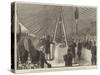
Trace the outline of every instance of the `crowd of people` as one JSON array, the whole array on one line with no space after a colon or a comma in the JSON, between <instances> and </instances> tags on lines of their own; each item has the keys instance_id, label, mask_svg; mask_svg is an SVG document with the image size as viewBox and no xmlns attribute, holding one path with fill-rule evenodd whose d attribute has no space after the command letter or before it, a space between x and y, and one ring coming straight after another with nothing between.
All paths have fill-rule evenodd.
<instances>
[{"instance_id":1,"label":"crowd of people","mask_svg":"<svg viewBox=\"0 0 100 75\"><path fill-rule=\"evenodd\" d=\"M49 36L46 36L42 37L39 41L40 45L40 49L38 50L36 49L32 43L31 39L28 39L28 44L29 50L25 50L24 43L23 45L23 40L20 40L19 50L17 51L19 51L18 58L20 55L20 58L22 65L24 62L25 64L28 59L28 56L30 53L31 63L35 64L39 64L40 68L44 68L45 67L45 63L49 69L50 68L52 67L52 63L47 62L49 61L53 61L55 58L51 55L53 55L50 49L51 49L50 46L51 48L51 44L55 46L56 46L55 43L51 38L51 36L47 35ZM68 50L66 49L67 52L64 56L63 54L63 59L66 67L67 66L73 66L73 64L79 64L79 62L82 58L81 59L82 53L83 48L88 50L90 51L92 56L91 57L91 65L96 65L96 60L97 62L96 57L97 59L96 54L96 50L97 52L96 47L96 41L88 40L84 40L78 39L80 40L70 39L72 40L67 40L67 45L64 46L68 46ZM64 40L63 42L66 44L66 43ZM76 59L77 56L77 61Z\"/></svg>"},{"instance_id":2,"label":"crowd of people","mask_svg":"<svg viewBox=\"0 0 100 75\"><path fill-rule=\"evenodd\" d=\"M68 47L68 54L64 56L64 60L65 60L65 66L72 66L73 63L79 64L79 61L82 60L82 50L85 50L86 49L86 50L89 50L91 53L92 56L91 56L91 65L96 65L96 41L89 41L89 40L78 40L78 41L76 41L72 39L70 42L70 44L68 46L70 47ZM75 60L77 58L77 60ZM88 54L88 53L87 54ZM73 62L74 61L74 62Z\"/></svg>"},{"instance_id":3,"label":"crowd of people","mask_svg":"<svg viewBox=\"0 0 100 75\"><path fill-rule=\"evenodd\" d=\"M90 51L92 56L91 55L90 61L91 59L91 65L96 65L96 60L97 62L96 57L96 41L94 40L90 40L86 39L88 40L84 40L78 39L80 40L70 39L72 40L68 40L67 42L68 46L67 44L68 48L68 50L65 50L68 52L64 55L63 56L65 62L65 66L72 66L72 64L79 64L79 61L82 60L82 50L86 49ZM51 55L50 48L50 44L56 45L54 44L56 43L50 40L50 36L47 36L47 38L40 39L43 40L41 41L45 43L43 44L44 46L44 51L45 49L44 54L46 55L46 59L49 59L49 61L51 56L49 55Z\"/></svg>"}]
</instances>

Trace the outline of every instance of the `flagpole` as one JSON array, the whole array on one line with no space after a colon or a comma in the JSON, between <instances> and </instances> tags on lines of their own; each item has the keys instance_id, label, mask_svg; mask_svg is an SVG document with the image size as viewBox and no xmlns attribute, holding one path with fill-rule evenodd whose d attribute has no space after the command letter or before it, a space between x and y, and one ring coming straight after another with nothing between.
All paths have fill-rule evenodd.
<instances>
[{"instance_id":1,"label":"flagpole","mask_svg":"<svg viewBox=\"0 0 100 75\"><path fill-rule=\"evenodd\" d=\"M78 35L78 19L75 20L76 26L76 35Z\"/></svg>"},{"instance_id":2,"label":"flagpole","mask_svg":"<svg viewBox=\"0 0 100 75\"><path fill-rule=\"evenodd\" d=\"M78 21L79 15L79 11L78 7L75 7L75 18L76 30L76 35L78 35Z\"/></svg>"}]
</instances>

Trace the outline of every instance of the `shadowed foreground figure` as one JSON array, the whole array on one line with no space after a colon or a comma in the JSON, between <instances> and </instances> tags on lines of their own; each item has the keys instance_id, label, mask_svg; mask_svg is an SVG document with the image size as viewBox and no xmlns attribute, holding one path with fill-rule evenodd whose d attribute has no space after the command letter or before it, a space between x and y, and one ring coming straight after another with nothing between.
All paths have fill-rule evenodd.
<instances>
[{"instance_id":1,"label":"shadowed foreground figure","mask_svg":"<svg viewBox=\"0 0 100 75\"><path fill-rule=\"evenodd\" d=\"M26 68L25 65L28 59L28 52L25 48L24 43L24 38L23 38L18 41L18 45L17 50L18 50L17 55L17 61L18 59L17 63L17 67L18 69L22 69L22 67L23 65L25 69Z\"/></svg>"},{"instance_id":2,"label":"shadowed foreground figure","mask_svg":"<svg viewBox=\"0 0 100 75\"><path fill-rule=\"evenodd\" d=\"M66 55L64 55L65 66L72 66L73 53L72 52L70 48L68 50L68 54Z\"/></svg>"},{"instance_id":3,"label":"shadowed foreground figure","mask_svg":"<svg viewBox=\"0 0 100 75\"><path fill-rule=\"evenodd\" d=\"M24 39L21 39L19 44L18 55L18 59L20 57L21 64L27 63L26 62L28 58L28 51L25 49L24 44Z\"/></svg>"},{"instance_id":4,"label":"shadowed foreground figure","mask_svg":"<svg viewBox=\"0 0 100 75\"><path fill-rule=\"evenodd\" d=\"M72 52L74 62L72 63L76 63L75 62L76 55L75 54L76 50L75 52L76 42L75 44L74 40L72 40L70 46L69 44L70 49L69 47L71 54Z\"/></svg>"},{"instance_id":5,"label":"shadowed foreground figure","mask_svg":"<svg viewBox=\"0 0 100 75\"><path fill-rule=\"evenodd\" d=\"M82 45L82 44L79 40L77 50L78 59L79 61L81 57Z\"/></svg>"},{"instance_id":6,"label":"shadowed foreground figure","mask_svg":"<svg viewBox=\"0 0 100 75\"><path fill-rule=\"evenodd\" d=\"M92 65L96 65L96 60L97 62L96 57L96 46L95 43L91 50L92 56L92 60L91 58Z\"/></svg>"},{"instance_id":7,"label":"shadowed foreground figure","mask_svg":"<svg viewBox=\"0 0 100 75\"><path fill-rule=\"evenodd\" d=\"M40 60L41 61L40 64L41 68L44 68L44 64L47 64L49 69L50 67L51 69L51 64L48 63L45 58L45 54L41 51L40 52L40 57L41 55Z\"/></svg>"},{"instance_id":8,"label":"shadowed foreground figure","mask_svg":"<svg viewBox=\"0 0 100 75\"><path fill-rule=\"evenodd\" d=\"M46 61L45 56L43 52L36 49L34 47L30 39L28 40L29 50L29 51L31 59L31 61L33 64L37 64L40 65L41 68L44 68L44 63L47 64L48 68L51 68L51 64L50 64Z\"/></svg>"}]
</instances>

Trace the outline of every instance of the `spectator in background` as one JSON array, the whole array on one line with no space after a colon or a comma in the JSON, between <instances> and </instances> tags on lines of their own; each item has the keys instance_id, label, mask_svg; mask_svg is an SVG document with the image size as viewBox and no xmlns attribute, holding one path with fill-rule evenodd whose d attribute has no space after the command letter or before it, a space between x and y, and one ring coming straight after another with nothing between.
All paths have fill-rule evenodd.
<instances>
[{"instance_id":1,"label":"spectator in background","mask_svg":"<svg viewBox=\"0 0 100 75\"><path fill-rule=\"evenodd\" d=\"M69 47L67 55L64 55L65 66L72 66L73 53L72 52L71 47Z\"/></svg>"},{"instance_id":2,"label":"spectator in background","mask_svg":"<svg viewBox=\"0 0 100 75\"><path fill-rule=\"evenodd\" d=\"M91 51L92 55L92 60L91 58L92 65L96 65L96 60L97 62L96 58L97 60L96 53L96 42L94 41Z\"/></svg>"},{"instance_id":3,"label":"spectator in background","mask_svg":"<svg viewBox=\"0 0 100 75\"><path fill-rule=\"evenodd\" d=\"M48 68L51 68L51 64L47 62L46 58L45 60L44 48L45 47L41 46L40 51L40 67L43 68L44 68L44 64L47 64Z\"/></svg>"},{"instance_id":4,"label":"spectator in background","mask_svg":"<svg viewBox=\"0 0 100 75\"><path fill-rule=\"evenodd\" d=\"M76 51L75 50L76 44L73 39L71 42L71 45L70 45L73 56L73 63L75 63L75 53Z\"/></svg>"},{"instance_id":5,"label":"spectator in background","mask_svg":"<svg viewBox=\"0 0 100 75\"><path fill-rule=\"evenodd\" d=\"M81 55L82 45L81 41L79 39L77 50L78 60L80 60Z\"/></svg>"}]
</instances>

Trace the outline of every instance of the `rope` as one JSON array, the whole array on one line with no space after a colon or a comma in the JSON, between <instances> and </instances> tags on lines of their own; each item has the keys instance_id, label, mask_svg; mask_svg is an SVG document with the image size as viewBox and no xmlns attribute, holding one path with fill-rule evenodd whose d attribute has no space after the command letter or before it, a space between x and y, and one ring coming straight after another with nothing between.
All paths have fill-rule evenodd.
<instances>
[{"instance_id":1,"label":"rope","mask_svg":"<svg viewBox=\"0 0 100 75\"><path fill-rule=\"evenodd\" d=\"M58 16L57 21L55 31L53 41L55 41L57 29L58 25L59 18Z\"/></svg>"}]
</instances>

